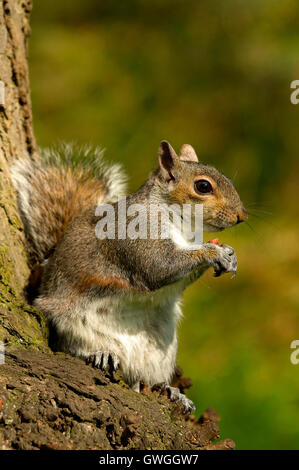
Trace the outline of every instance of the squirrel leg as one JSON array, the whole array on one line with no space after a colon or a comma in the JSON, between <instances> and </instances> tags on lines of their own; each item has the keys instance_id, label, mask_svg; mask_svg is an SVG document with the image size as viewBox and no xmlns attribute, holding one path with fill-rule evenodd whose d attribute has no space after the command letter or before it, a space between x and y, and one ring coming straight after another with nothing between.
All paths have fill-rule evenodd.
<instances>
[{"instance_id":1,"label":"squirrel leg","mask_svg":"<svg viewBox=\"0 0 299 470\"><path fill-rule=\"evenodd\" d=\"M93 366L100 369L105 371L107 369L108 363L112 369L112 370L116 370L119 366L119 360L116 354L114 353L110 353L106 351L102 352L103 351L98 351L88 357L87 363L88 363L92 362Z\"/></svg>"},{"instance_id":2,"label":"squirrel leg","mask_svg":"<svg viewBox=\"0 0 299 470\"><path fill-rule=\"evenodd\" d=\"M178 402L182 404L186 413L195 411L195 406L193 402L189 399L182 393L181 393L179 389L175 387L172 387L166 384L164 384L162 388L163 392L165 390L168 392L170 400L173 401Z\"/></svg>"}]
</instances>

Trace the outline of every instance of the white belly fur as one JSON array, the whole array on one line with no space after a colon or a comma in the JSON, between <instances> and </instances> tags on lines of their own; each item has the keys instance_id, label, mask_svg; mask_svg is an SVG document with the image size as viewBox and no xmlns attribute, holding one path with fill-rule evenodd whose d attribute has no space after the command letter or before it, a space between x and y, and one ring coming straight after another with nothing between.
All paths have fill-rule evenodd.
<instances>
[{"instance_id":1,"label":"white belly fur","mask_svg":"<svg viewBox=\"0 0 299 470\"><path fill-rule=\"evenodd\" d=\"M80 301L80 305L65 315L54 316L48 311L48 316L53 320L58 332L61 336L61 346L63 350L79 356L86 357L98 351L114 353L118 356L124 377L129 384L133 385L140 380L144 380L147 384L151 385L162 382L170 382L174 370L177 351L177 324L182 315L179 303L179 297L185 282L179 282L151 293L140 294L120 299L111 297Z\"/></svg>"}]
</instances>

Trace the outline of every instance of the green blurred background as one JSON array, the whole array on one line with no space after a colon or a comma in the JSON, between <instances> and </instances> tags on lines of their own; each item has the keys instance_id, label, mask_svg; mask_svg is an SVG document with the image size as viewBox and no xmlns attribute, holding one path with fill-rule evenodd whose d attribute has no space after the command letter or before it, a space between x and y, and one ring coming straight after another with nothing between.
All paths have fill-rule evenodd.
<instances>
[{"instance_id":1,"label":"green blurred background","mask_svg":"<svg viewBox=\"0 0 299 470\"><path fill-rule=\"evenodd\" d=\"M100 0L35 0L32 16L32 35L30 45L30 66L35 133L40 146L48 146L60 140L96 143L107 149L105 158L122 162L130 176L130 189L136 189L156 164L156 153L160 141L167 138L177 150L184 143L192 144L203 161L214 165L233 179L251 215L249 221L220 235L220 240L235 246L239 261L239 272L234 281L227 276L216 280L210 272L186 291L184 303L185 318L180 327L179 363L195 383L188 395L196 402L198 415L207 407L215 407L221 415L221 436L235 439L238 449L299 449L299 367L290 363L290 341L299 338L298 201L299 107L290 103L290 82L299 78L299 0L213 0L132 0L126 1Z\"/></svg>"}]
</instances>

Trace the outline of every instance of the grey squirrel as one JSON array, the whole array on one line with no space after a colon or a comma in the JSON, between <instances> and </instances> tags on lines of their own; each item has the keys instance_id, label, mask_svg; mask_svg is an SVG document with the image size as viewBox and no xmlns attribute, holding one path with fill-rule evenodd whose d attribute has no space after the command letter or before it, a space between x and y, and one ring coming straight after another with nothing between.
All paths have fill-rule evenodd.
<instances>
[{"instance_id":1,"label":"grey squirrel","mask_svg":"<svg viewBox=\"0 0 299 470\"><path fill-rule=\"evenodd\" d=\"M120 367L127 383L137 392L141 380L149 385L162 384L172 400L181 401L186 411L194 410L194 404L170 384L176 366L177 343L177 325L181 317L180 298L183 291L211 266L217 275L236 271L237 261L234 250L226 245L204 243L196 250L182 245L180 237L173 234L167 239L99 239L94 235L98 218L95 214L97 205L102 202L115 204L126 192L125 177L120 166L105 166L99 149L79 148L66 145L57 150L42 152L38 159L21 158L16 161L10 171L17 193L19 210L23 219L30 257L38 263L41 279L37 296L34 302L45 314L58 339L56 349L87 359L92 357L94 366L105 370L109 364L112 369ZM210 232L221 231L247 219L247 213L232 182L213 167L200 163L193 148L184 144L178 156L168 141L162 141L158 151L158 167L138 190L127 197L127 204L139 203L146 207L152 203L203 205L203 229Z\"/></svg>"}]
</instances>

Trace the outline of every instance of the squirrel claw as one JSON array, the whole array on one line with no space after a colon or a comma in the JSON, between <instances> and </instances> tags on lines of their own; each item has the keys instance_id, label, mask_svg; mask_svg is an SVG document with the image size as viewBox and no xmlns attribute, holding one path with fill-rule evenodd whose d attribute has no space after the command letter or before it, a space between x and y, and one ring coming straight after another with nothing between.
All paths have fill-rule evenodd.
<instances>
[{"instance_id":1,"label":"squirrel claw","mask_svg":"<svg viewBox=\"0 0 299 470\"><path fill-rule=\"evenodd\" d=\"M89 357L89 362L92 362L93 366L93 367L98 368L104 371L107 370L108 364L110 365L110 370L115 371L119 366L119 360L116 354L107 352L98 351Z\"/></svg>"},{"instance_id":2,"label":"squirrel claw","mask_svg":"<svg viewBox=\"0 0 299 470\"><path fill-rule=\"evenodd\" d=\"M182 393L180 391L178 388L169 386L169 385L164 384L162 387L163 392L165 390L168 392L170 400L173 401L181 403L183 405L185 414L186 413L191 413L196 410L194 403L189 399Z\"/></svg>"}]
</instances>

